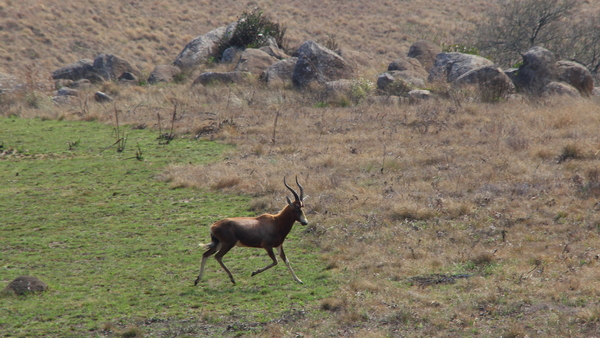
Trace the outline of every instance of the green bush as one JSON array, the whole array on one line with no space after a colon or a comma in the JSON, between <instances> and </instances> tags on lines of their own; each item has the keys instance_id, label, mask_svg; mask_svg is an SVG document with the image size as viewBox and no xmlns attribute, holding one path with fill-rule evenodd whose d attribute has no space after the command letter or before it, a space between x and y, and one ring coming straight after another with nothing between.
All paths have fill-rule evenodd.
<instances>
[{"instance_id":1,"label":"green bush","mask_svg":"<svg viewBox=\"0 0 600 338\"><path fill-rule=\"evenodd\" d=\"M217 45L214 57L216 60L220 60L223 53L228 47L257 48L268 45L270 38L273 38L279 47L284 49L284 37L286 32L286 28L278 23L274 22L270 19L259 9L255 9L250 12L243 12L237 22L237 26L231 34L223 36Z\"/></svg>"},{"instance_id":2,"label":"green bush","mask_svg":"<svg viewBox=\"0 0 600 338\"><path fill-rule=\"evenodd\" d=\"M353 80L350 95L353 102L357 103L363 99L369 96L375 90L376 86L373 82L361 77Z\"/></svg>"}]
</instances>

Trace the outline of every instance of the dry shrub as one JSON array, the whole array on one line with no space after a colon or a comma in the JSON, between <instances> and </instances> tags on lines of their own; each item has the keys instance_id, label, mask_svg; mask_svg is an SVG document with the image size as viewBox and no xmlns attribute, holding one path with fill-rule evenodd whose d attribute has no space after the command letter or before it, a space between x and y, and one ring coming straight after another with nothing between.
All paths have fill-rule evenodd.
<instances>
[{"instance_id":1,"label":"dry shrub","mask_svg":"<svg viewBox=\"0 0 600 338\"><path fill-rule=\"evenodd\" d=\"M237 185L241 182L241 179L237 177L232 177L230 178L223 178L221 179L211 186L212 189L217 190L222 190L226 189L231 188Z\"/></svg>"},{"instance_id":2,"label":"dry shrub","mask_svg":"<svg viewBox=\"0 0 600 338\"><path fill-rule=\"evenodd\" d=\"M258 213L263 213L271 211L275 207L272 202L273 201L272 197L268 196L264 196L262 197L256 198L252 200L250 206L250 210L254 211Z\"/></svg>"},{"instance_id":3,"label":"dry shrub","mask_svg":"<svg viewBox=\"0 0 600 338\"><path fill-rule=\"evenodd\" d=\"M483 266L491 264L496 261L495 260L495 256L493 252L489 252L485 251L487 252L481 252L477 254L472 258L469 260L477 266Z\"/></svg>"},{"instance_id":4,"label":"dry shrub","mask_svg":"<svg viewBox=\"0 0 600 338\"><path fill-rule=\"evenodd\" d=\"M502 335L502 337L513 338L524 338L528 336L525 331L523 327L519 326L515 326L517 327L512 327L507 330L505 334Z\"/></svg>"},{"instance_id":5,"label":"dry shrub","mask_svg":"<svg viewBox=\"0 0 600 338\"><path fill-rule=\"evenodd\" d=\"M336 312L342 310L345 306L345 300L338 298L328 298L321 300L321 304L320 307L322 310Z\"/></svg>"},{"instance_id":6,"label":"dry shrub","mask_svg":"<svg viewBox=\"0 0 600 338\"><path fill-rule=\"evenodd\" d=\"M566 145L563 149L561 153L558 158L558 163L564 162L565 161L569 159L581 159L583 156L582 152L577 144L571 144Z\"/></svg>"}]
</instances>

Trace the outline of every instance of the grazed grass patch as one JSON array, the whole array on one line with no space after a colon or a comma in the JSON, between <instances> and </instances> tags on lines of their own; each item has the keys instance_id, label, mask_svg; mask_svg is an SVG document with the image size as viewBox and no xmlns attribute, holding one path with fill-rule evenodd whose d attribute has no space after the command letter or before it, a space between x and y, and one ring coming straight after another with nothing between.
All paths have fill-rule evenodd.
<instances>
[{"instance_id":1,"label":"grazed grass patch","mask_svg":"<svg viewBox=\"0 0 600 338\"><path fill-rule=\"evenodd\" d=\"M159 145L154 132L136 129L128 131L129 145L138 144L144 153L143 161L135 160L136 147L129 146L122 152L111 149L100 152L114 141L110 127L94 122L74 122L33 119L1 118L0 123L0 141L3 155L0 159L0 259L2 287L19 275L34 275L49 284L49 292L26 297L4 297L0 303L0 331L11 336L71 336L168 332L169 322L177 322L180 328L184 319L197 334L211 321L216 335L226 331L217 327L232 316L242 322L267 322L293 307L318 307L318 300L328 297L335 285L324 271L326 266L311 251L310 243L304 242L302 228L294 228L288 239L288 254L298 274L307 283L300 287L290 279L286 269L279 267L251 279L249 273L269 260L262 250L236 249L225 260L239 282L234 287L215 261L209 260L204 280L198 287L192 287L202 251L197 245L208 241L208 225L222 217L249 215L249 197L231 196L190 189L173 189L159 179L160 169L171 163L206 163L220 158L227 146L213 142L178 139L167 145Z\"/></svg>"}]
</instances>

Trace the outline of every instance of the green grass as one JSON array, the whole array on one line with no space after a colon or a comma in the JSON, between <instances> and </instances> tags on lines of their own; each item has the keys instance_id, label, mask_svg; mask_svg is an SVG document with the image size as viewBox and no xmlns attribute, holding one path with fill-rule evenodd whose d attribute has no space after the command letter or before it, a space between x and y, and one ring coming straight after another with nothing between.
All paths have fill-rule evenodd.
<instances>
[{"instance_id":1,"label":"green grass","mask_svg":"<svg viewBox=\"0 0 600 338\"><path fill-rule=\"evenodd\" d=\"M113 128L96 122L74 122L34 119L0 118L0 225L0 289L20 275L34 275L49 284L48 292L26 296L1 296L0 301L0 336L96 336L131 326L143 326L146 334L161 332L168 336L176 336L171 326L185 327L189 334L198 336L204 323L213 325L229 321L264 322L272 320L291 308L316 309L318 300L329 296L337 287L300 226L296 225L286 240L286 252L297 274L306 284L300 285L294 282L283 264L250 279L250 272L270 262L264 250L235 248L224 259L238 282L233 285L214 259L209 260L203 280L197 287L193 287L203 249L197 244L209 242L208 225L225 216L253 215L248 211L249 197L231 196L184 188L173 188L158 179L162 169L171 163L189 163L199 164L221 159L223 151L232 146L211 142L181 138L161 146L154 131L120 128L129 137L124 151L117 153ZM136 159L137 144L142 152L142 160Z\"/></svg>"}]
</instances>

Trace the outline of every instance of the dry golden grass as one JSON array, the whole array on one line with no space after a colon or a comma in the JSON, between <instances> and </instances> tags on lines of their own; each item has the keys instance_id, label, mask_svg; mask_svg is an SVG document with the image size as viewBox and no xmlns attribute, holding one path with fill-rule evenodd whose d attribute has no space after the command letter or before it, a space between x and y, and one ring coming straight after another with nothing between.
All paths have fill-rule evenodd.
<instances>
[{"instance_id":1,"label":"dry golden grass","mask_svg":"<svg viewBox=\"0 0 600 338\"><path fill-rule=\"evenodd\" d=\"M500 104L464 103L458 107L445 101L395 107L362 104L349 108L314 108L288 101L306 99L302 93L288 93L287 100L269 109L242 106L229 112L235 131L216 132L224 141L237 144L237 149L223 162L200 167L192 165L171 167L165 173L175 185L183 184L206 188L222 187L221 191L250 194L262 201L268 196L277 202L263 204L267 211L275 211L283 202L282 177L299 175L310 197L307 202L311 223L311 240L324 252L332 270L347 280L335 299L322 306L343 312L336 325L344 326L373 327L383 322L392 332L394 326L415 327L414 336L433 335L436 331L489 334L499 331L517 336L521 332L531 334L540 330L555 337L565 334L564 328L596 331L598 273L596 267L599 253L598 174L600 142L596 130L600 117L599 102L554 100L532 103L509 102ZM451 287L407 287L405 278L433 273L469 273L474 277L458 281ZM261 92L258 107L268 107L278 93ZM576 149L577 156L559 161L568 147ZM274 118L277 111L281 113L273 143ZM390 320L398 310L402 319ZM526 318L528 324L517 326Z\"/></svg>"},{"instance_id":2,"label":"dry golden grass","mask_svg":"<svg viewBox=\"0 0 600 338\"><path fill-rule=\"evenodd\" d=\"M330 330L349 336L380 335L429 336L466 335L535 335L538 331L549 336L598 334L599 257L600 143L596 128L600 123L600 103L596 100L568 100L561 98L527 102L482 103L468 99L457 102L439 100L412 105L382 106L365 100L355 106L343 108L314 108L320 97L318 93L268 89L257 83L246 87L191 87L187 84L136 88L120 87L116 106L122 123L157 128L156 112L162 115L162 131L170 127L170 117L177 102L178 115L174 130L179 137L201 137L237 145L224 161L202 166L192 164L168 167L161 177L175 187L182 186L255 196L251 206L257 213L277 211L284 203L283 177L298 176L308 195L307 213L310 223L305 240L323 253L331 272L342 281L339 293L315 306L330 312L331 316L318 319L308 316L280 327L273 322L265 332L294 331L316 334ZM69 119L94 119L110 122L115 106L96 104L82 96L71 105L36 109L24 104L9 105L9 112L27 117L44 115ZM455 284L423 285L409 283L412 276L467 274L469 278L456 279Z\"/></svg>"},{"instance_id":3,"label":"dry golden grass","mask_svg":"<svg viewBox=\"0 0 600 338\"><path fill-rule=\"evenodd\" d=\"M314 107L323 100L320 92L265 87L258 83L237 87L191 87L189 83L139 87L121 87L111 84L86 90L67 105L55 106L48 97L52 84L46 81L49 71L74 61L108 52L132 60L148 73L155 64L169 63L191 38L232 21L247 7L261 6L278 21L286 22L292 47L306 39L335 34L342 48L377 54L373 61L357 72L372 81L392 59L405 54L410 44L421 38L452 44L456 35L479 18L485 1L413 1L395 5L391 2L282 2L271 8L266 1L213 5L207 1L179 1L177 6L162 2L104 2L98 7L87 1L52 4L30 0L15 1L1 0L0 71L8 72L33 62L25 90L3 99L1 115L110 121L117 107L122 124L166 130L177 104L176 136L204 138L237 145L224 161L203 166L192 164L168 167L161 177L174 187L185 186L254 196L251 208L257 212L275 212L284 205L286 190L281 180L298 176L309 197L306 203L310 225L303 241L319 250L341 284L338 293L314 306L331 314L319 317L308 315L285 322L270 322L259 336L316 337L325 334L360 337L525 336L600 336L600 273L598 268L600 223L600 102L596 99L549 99L521 102L481 103L462 92L455 100L436 100L418 104L384 105L365 100L348 107ZM468 274L451 284L418 285L410 282L410 276ZM91 100L95 89L110 92L117 98L115 105L102 105Z\"/></svg>"},{"instance_id":4,"label":"dry golden grass","mask_svg":"<svg viewBox=\"0 0 600 338\"><path fill-rule=\"evenodd\" d=\"M387 1L366 2L356 0L340 2L314 1L280 1L275 4L269 1L234 1L220 2L183 0L175 3L162 1L77 1L0 0L0 65L0 72L14 73L15 69L26 69L31 63L53 70L83 58L93 58L101 53L114 54L131 61L148 74L156 64L171 64L175 57L190 40L211 30L235 21L243 11L258 7L262 9L276 21L287 25L288 46L292 48L309 39L324 41L332 34L342 49L373 53L384 62L406 54L411 43L422 38L449 44L463 40L461 37L481 15L487 4L482 0L454 1L432 1L418 0L397 4Z\"/></svg>"}]
</instances>

